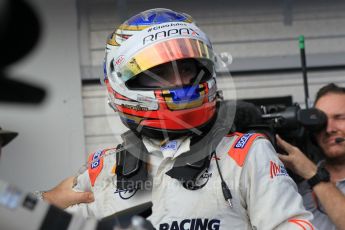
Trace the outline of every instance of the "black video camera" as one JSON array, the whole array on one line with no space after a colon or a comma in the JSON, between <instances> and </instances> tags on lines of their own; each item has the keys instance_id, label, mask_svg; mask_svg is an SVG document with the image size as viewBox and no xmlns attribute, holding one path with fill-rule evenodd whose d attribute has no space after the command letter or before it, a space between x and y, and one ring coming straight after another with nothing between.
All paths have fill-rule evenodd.
<instances>
[{"instance_id":1,"label":"black video camera","mask_svg":"<svg viewBox=\"0 0 345 230\"><path fill-rule=\"evenodd\" d=\"M245 101L238 101L237 106L235 120L234 119L235 130L241 132L256 132L265 134L271 141L277 152L282 153L284 152L277 147L275 135L277 134L291 144L299 148L303 152L314 162L318 162L322 157L321 151L319 149L316 145L314 140L313 133L317 132L325 128L327 121L327 116L321 111L315 108L301 109L299 105L295 104L288 106L279 103L266 105L255 104Z\"/></svg>"},{"instance_id":2,"label":"black video camera","mask_svg":"<svg viewBox=\"0 0 345 230\"><path fill-rule=\"evenodd\" d=\"M291 144L297 147L310 159L316 163L322 159L322 152L316 144L314 140L314 133L323 130L327 123L327 116L321 111L315 108L301 109L298 104L287 106L281 103L261 105L258 103L254 104L246 101L238 101L236 105L236 113L233 126L232 131L244 132L253 132L265 134L271 142L278 153L284 154L284 151L277 146L276 141L276 133L278 135ZM297 184L304 179L289 170L288 171L290 175Z\"/></svg>"}]
</instances>

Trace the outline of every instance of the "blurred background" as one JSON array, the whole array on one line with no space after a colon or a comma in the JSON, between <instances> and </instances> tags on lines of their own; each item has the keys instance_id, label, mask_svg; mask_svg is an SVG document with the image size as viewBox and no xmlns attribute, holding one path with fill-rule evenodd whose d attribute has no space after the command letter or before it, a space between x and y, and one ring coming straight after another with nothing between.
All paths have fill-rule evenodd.
<instances>
[{"instance_id":1,"label":"blurred background","mask_svg":"<svg viewBox=\"0 0 345 230\"><path fill-rule=\"evenodd\" d=\"M199 25L209 36L217 53L228 52L234 61L228 66L235 85L230 84L227 77L219 76L218 81L219 88L225 91L236 90L237 98L271 98L288 96L304 108L304 95L298 39L299 35L305 35L310 99L313 98L318 88L326 83L334 82L345 87L345 2L340 0L323 1L319 0L265 0L261 1L247 0L238 1L230 0L214 0L210 1L198 0L144 0L26 0L39 18L41 31L37 43L29 54L1 70L10 79L30 83L45 90L45 96L41 103L17 103L0 101L0 126L19 133L18 137L5 147L0 162L0 178L29 190L47 189L53 186L63 178L77 172L79 168L86 160L88 154L100 148L114 146L120 142L119 136L125 129L118 118L106 104L106 90L99 80L103 73L102 63L106 38L124 20L144 10L159 7L185 12L193 16ZM35 29L20 23L13 29L19 33L19 43L24 44L29 33ZM1 47L15 47L16 44L2 42ZM27 19L20 14L15 16L19 22ZM19 90L7 88L11 93L18 94ZM2 31L2 36L7 35L8 31Z\"/></svg>"}]
</instances>

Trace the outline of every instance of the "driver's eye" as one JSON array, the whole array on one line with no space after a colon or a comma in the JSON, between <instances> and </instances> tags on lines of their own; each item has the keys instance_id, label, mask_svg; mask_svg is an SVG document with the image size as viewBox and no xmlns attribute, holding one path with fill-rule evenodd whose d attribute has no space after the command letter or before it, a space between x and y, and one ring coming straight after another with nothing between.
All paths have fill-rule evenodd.
<instances>
[{"instance_id":1,"label":"driver's eye","mask_svg":"<svg viewBox=\"0 0 345 230\"><path fill-rule=\"evenodd\" d=\"M174 63L166 63L152 68L141 73L134 78L127 81L126 84L130 89L146 89L169 88L179 86L192 85L209 80L212 76L209 71L205 68L199 65L193 60L187 60L179 61L179 60Z\"/></svg>"},{"instance_id":2,"label":"driver's eye","mask_svg":"<svg viewBox=\"0 0 345 230\"><path fill-rule=\"evenodd\" d=\"M183 66L180 70L180 74L195 74L195 68L194 68L187 66Z\"/></svg>"}]
</instances>

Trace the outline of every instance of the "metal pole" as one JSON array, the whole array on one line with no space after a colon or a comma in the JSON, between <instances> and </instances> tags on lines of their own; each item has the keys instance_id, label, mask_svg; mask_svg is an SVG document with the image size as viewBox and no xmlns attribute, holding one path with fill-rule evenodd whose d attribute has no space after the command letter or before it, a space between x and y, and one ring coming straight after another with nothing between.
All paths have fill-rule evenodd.
<instances>
[{"instance_id":1,"label":"metal pole","mask_svg":"<svg viewBox=\"0 0 345 230\"><path fill-rule=\"evenodd\" d=\"M308 87L307 70L306 63L305 46L305 40L303 35L300 35L299 38L299 44L301 59L301 64L303 76L303 80L305 96L305 106L307 110L309 107L309 96Z\"/></svg>"}]
</instances>

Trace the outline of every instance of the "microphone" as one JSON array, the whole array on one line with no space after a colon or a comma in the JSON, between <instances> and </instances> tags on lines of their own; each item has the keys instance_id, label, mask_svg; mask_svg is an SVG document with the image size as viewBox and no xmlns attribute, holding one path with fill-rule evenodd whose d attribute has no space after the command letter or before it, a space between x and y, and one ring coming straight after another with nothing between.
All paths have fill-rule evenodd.
<instances>
[{"instance_id":1,"label":"microphone","mask_svg":"<svg viewBox=\"0 0 345 230\"><path fill-rule=\"evenodd\" d=\"M335 143L339 144L340 143L345 141L345 138L344 138L339 137L335 139Z\"/></svg>"}]
</instances>

